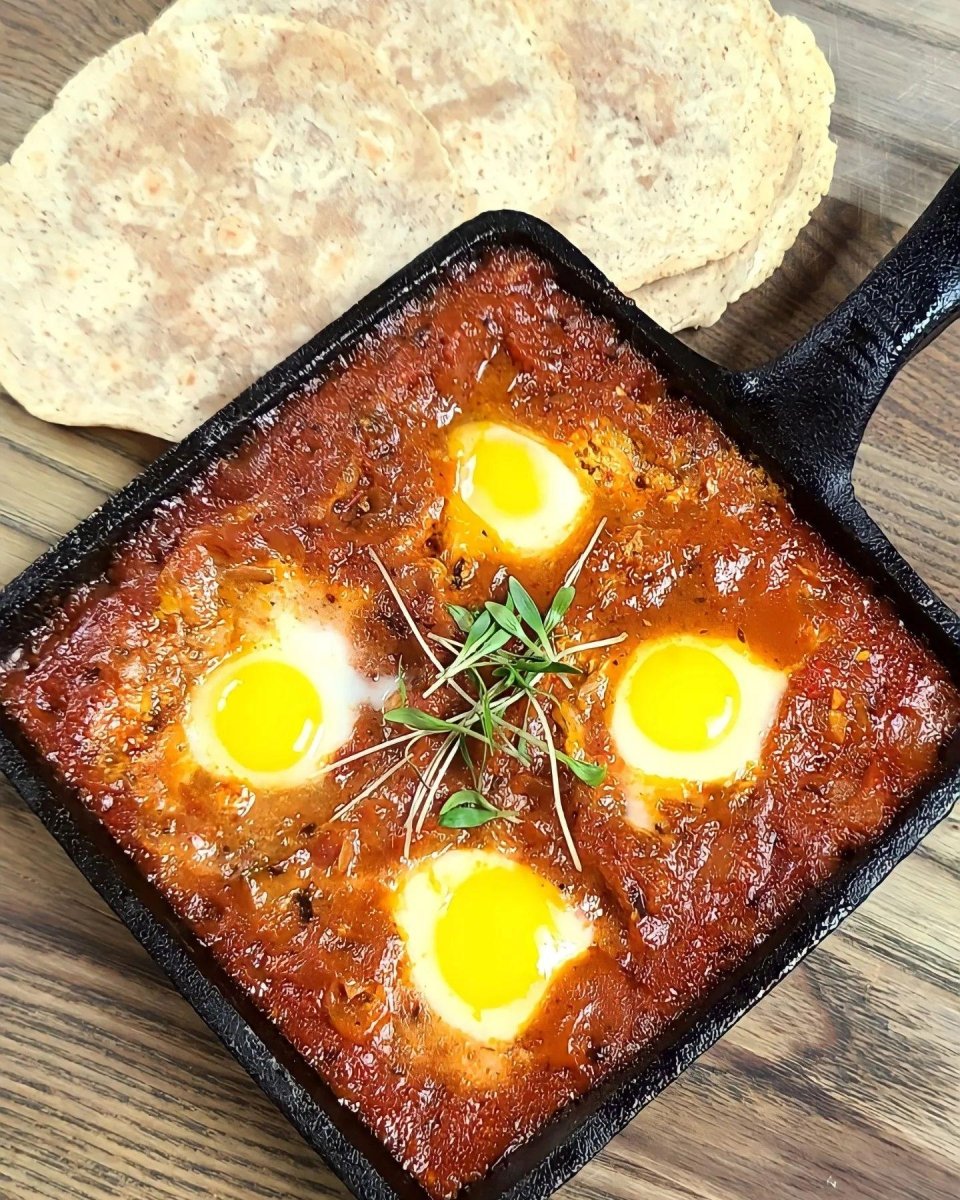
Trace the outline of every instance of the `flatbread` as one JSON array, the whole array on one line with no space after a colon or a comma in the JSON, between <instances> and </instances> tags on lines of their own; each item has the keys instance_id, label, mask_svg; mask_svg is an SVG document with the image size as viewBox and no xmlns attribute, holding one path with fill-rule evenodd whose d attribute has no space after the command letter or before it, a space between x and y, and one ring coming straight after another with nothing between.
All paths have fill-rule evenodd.
<instances>
[{"instance_id":1,"label":"flatbread","mask_svg":"<svg viewBox=\"0 0 960 1200\"><path fill-rule=\"evenodd\" d=\"M358 41L314 23L272 18L239 18L129 38L73 78L0 174L0 380L35 416L70 424L110 424L178 439L398 267L474 210L476 198L460 189L435 131Z\"/></svg>"},{"instance_id":2,"label":"flatbread","mask_svg":"<svg viewBox=\"0 0 960 1200\"><path fill-rule=\"evenodd\" d=\"M576 98L568 61L555 44L535 33L511 0L306 0L179 0L161 14L153 28L162 30L233 13L280 14L316 20L360 39L377 53L384 68L405 88L414 104L436 128L462 185L479 193L481 209L520 208L543 216L568 184L576 122Z\"/></svg>"},{"instance_id":3,"label":"flatbread","mask_svg":"<svg viewBox=\"0 0 960 1200\"><path fill-rule=\"evenodd\" d=\"M785 73L785 82L797 120L798 133L790 168L772 212L759 234L735 254L707 264L694 271L646 284L633 295L638 305L664 327L671 330L709 325L717 321L728 305L766 280L779 266L831 183L837 148L829 136L830 109L836 92L832 72L809 27L791 16L782 19L780 57Z\"/></svg>"},{"instance_id":4,"label":"flatbread","mask_svg":"<svg viewBox=\"0 0 960 1200\"><path fill-rule=\"evenodd\" d=\"M796 133L794 117L777 63L778 24L768 5L751 0L654 0L625 4L620 0L523 0L526 11L569 56L580 105L574 180L550 219L605 270L623 290L631 291L652 280L689 271L732 254L756 237L773 210L791 163Z\"/></svg>"}]
</instances>

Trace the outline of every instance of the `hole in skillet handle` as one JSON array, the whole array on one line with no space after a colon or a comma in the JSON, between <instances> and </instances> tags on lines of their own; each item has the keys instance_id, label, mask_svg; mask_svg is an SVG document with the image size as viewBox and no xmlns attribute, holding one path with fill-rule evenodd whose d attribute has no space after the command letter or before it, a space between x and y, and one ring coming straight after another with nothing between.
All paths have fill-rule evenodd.
<instances>
[{"instance_id":1,"label":"hole in skillet handle","mask_svg":"<svg viewBox=\"0 0 960 1200\"><path fill-rule=\"evenodd\" d=\"M958 168L903 239L846 300L778 359L756 369L727 376L728 401L743 423L753 426L757 440L773 453L790 475L822 498L835 511L853 501L852 470L870 416L899 369L960 314L960 172Z\"/></svg>"}]
</instances>

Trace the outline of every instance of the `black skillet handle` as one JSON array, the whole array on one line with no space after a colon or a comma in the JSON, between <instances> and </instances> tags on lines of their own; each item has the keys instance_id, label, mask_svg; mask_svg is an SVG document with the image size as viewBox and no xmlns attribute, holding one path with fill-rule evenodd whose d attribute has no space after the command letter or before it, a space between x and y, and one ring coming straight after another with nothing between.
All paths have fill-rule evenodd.
<instances>
[{"instance_id":1,"label":"black skillet handle","mask_svg":"<svg viewBox=\"0 0 960 1200\"><path fill-rule=\"evenodd\" d=\"M898 370L960 312L960 172L958 168L906 236L847 299L809 333L772 363L730 377L731 399L759 429L760 438L800 477L827 494L850 490L854 460L871 414Z\"/></svg>"}]
</instances>

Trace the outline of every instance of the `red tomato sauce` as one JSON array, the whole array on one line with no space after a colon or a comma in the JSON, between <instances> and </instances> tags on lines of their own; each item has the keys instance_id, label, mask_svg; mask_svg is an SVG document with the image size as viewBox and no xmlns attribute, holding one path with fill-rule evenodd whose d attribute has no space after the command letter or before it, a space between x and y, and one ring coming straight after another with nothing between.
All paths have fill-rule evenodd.
<instances>
[{"instance_id":1,"label":"red tomato sauce","mask_svg":"<svg viewBox=\"0 0 960 1200\"><path fill-rule=\"evenodd\" d=\"M910 790L930 772L960 716L959 696L929 651L906 633L889 606L798 518L775 485L735 449L708 416L668 390L652 365L560 288L544 264L513 251L456 271L431 299L414 305L361 347L328 382L307 388L258 425L241 448L168 503L118 552L104 579L78 590L0 671L0 701L234 978L335 1091L435 1197L449 1197L537 1130L556 1110L632 1057L756 946L810 890L885 828ZM583 572L565 628L572 639L627 638L584 659L587 674L559 693L555 738L609 766L598 789L562 776L563 801L584 868L575 872L558 828L547 762L493 757L483 778L487 796L522 819L462 831L440 828L434 813L411 848L415 861L453 844L492 848L520 858L547 877L594 926L594 945L556 977L539 1010L513 1043L484 1045L445 1025L411 985L391 904L402 871L403 826L416 778L401 770L343 821L331 815L393 761L388 750L286 790L263 790L212 775L193 760L184 725L191 688L244 636L249 623L282 611L336 624L351 642L355 670L369 677L395 675L402 660L413 704L433 677L368 552L375 548L424 632L452 635L447 603L475 606L503 594L506 575L495 546L455 544L446 519L455 476L446 445L452 423L481 417L523 427L565 448L590 489L591 521L562 547L508 567L546 605L601 517L608 522ZM675 632L732 639L789 678L759 765L731 784L685 788L662 802L655 826L644 830L627 818L629 782L605 723L606 679L642 640ZM342 756L383 739L380 713L363 708ZM467 782L455 764L444 791Z\"/></svg>"}]
</instances>

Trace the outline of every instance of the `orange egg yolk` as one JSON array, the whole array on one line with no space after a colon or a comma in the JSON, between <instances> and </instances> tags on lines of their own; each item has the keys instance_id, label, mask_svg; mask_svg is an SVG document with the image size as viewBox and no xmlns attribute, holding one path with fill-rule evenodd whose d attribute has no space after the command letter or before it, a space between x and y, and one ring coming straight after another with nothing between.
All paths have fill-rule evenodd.
<instances>
[{"instance_id":1,"label":"orange egg yolk","mask_svg":"<svg viewBox=\"0 0 960 1200\"><path fill-rule=\"evenodd\" d=\"M638 730L651 741L665 749L678 752L699 752L713 747L729 733L738 718L741 701L740 688L733 670L706 646L668 644L653 651L638 663L631 676L628 698L630 712Z\"/></svg>"},{"instance_id":2,"label":"orange egg yolk","mask_svg":"<svg viewBox=\"0 0 960 1200\"><path fill-rule=\"evenodd\" d=\"M556 888L530 871L494 866L475 870L456 887L435 927L435 956L441 974L450 989L477 1014L525 999L534 985L549 977L553 965L548 950L557 927L552 900Z\"/></svg>"},{"instance_id":3,"label":"orange egg yolk","mask_svg":"<svg viewBox=\"0 0 960 1200\"><path fill-rule=\"evenodd\" d=\"M324 717L321 698L313 682L297 667L283 660L258 658L246 661L241 657L232 670L226 670L215 702L213 730L227 753L246 771L260 773L279 772L295 766L309 750L319 731Z\"/></svg>"},{"instance_id":4,"label":"orange egg yolk","mask_svg":"<svg viewBox=\"0 0 960 1200\"><path fill-rule=\"evenodd\" d=\"M496 513L515 518L531 517L539 512L547 501L540 472L529 443L499 436L493 431L480 436L469 455L459 463L458 490L463 500L479 513Z\"/></svg>"}]
</instances>

